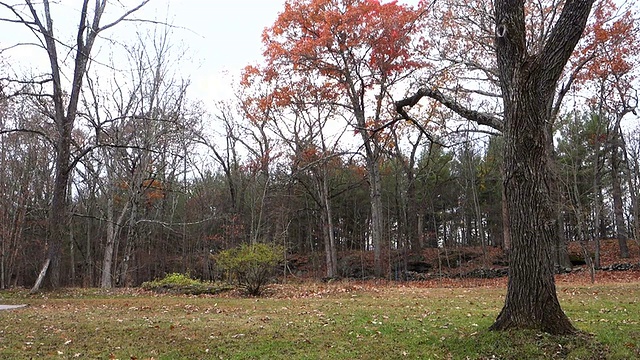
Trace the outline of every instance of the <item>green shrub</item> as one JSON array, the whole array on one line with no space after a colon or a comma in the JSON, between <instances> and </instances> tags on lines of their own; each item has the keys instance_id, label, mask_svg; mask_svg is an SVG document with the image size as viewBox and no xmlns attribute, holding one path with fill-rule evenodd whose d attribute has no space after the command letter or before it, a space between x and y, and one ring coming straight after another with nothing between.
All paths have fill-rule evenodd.
<instances>
[{"instance_id":1,"label":"green shrub","mask_svg":"<svg viewBox=\"0 0 640 360\"><path fill-rule=\"evenodd\" d=\"M235 282L245 290L248 294L256 296L260 295L263 287L271 280L277 267L283 260L284 248L281 246L260 243L250 245L244 244L236 248L223 251L215 256L216 263L222 270L226 271L230 280Z\"/></svg>"},{"instance_id":2,"label":"green shrub","mask_svg":"<svg viewBox=\"0 0 640 360\"><path fill-rule=\"evenodd\" d=\"M203 283L199 280L193 279L187 274L177 273L169 273L163 278L158 280L152 281L157 285L165 285L182 286L186 286L199 285Z\"/></svg>"},{"instance_id":3,"label":"green shrub","mask_svg":"<svg viewBox=\"0 0 640 360\"><path fill-rule=\"evenodd\" d=\"M164 278L151 281L144 282L141 286L143 289L162 293L175 293L195 295L202 294L215 294L232 289L228 285L205 282L191 278L188 274L174 273L169 273Z\"/></svg>"}]
</instances>

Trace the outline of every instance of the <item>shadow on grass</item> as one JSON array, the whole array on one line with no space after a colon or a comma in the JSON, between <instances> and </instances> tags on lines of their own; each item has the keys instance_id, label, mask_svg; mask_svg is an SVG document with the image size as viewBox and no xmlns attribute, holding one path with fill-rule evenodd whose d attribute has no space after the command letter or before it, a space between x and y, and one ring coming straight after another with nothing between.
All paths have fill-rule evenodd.
<instances>
[{"instance_id":1,"label":"shadow on grass","mask_svg":"<svg viewBox=\"0 0 640 360\"><path fill-rule=\"evenodd\" d=\"M602 344L593 336L582 332L572 336L556 336L529 330L515 330L500 332L483 330L470 336L445 339L443 344L454 359L498 359L509 360L532 359L609 359L609 348Z\"/></svg>"}]
</instances>

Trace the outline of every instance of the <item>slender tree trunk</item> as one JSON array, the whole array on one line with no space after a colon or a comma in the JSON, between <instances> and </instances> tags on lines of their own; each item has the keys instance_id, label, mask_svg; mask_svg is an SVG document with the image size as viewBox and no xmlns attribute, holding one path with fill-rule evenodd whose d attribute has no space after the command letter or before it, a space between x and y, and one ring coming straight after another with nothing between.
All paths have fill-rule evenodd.
<instances>
[{"instance_id":1,"label":"slender tree trunk","mask_svg":"<svg viewBox=\"0 0 640 360\"><path fill-rule=\"evenodd\" d=\"M415 179L412 176L407 187L406 202L404 213L404 218L405 216L407 226L406 237L409 249L413 251L420 250L424 247L423 241L422 220L420 215L419 206L416 199Z\"/></svg>"},{"instance_id":2,"label":"slender tree trunk","mask_svg":"<svg viewBox=\"0 0 640 360\"><path fill-rule=\"evenodd\" d=\"M102 265L101 288L112 288L112 267L115 239L117 232L114 219L113 199L111 197L108 201L107 207L106 241Z\"/></svg>"},{"instance_id":3,"label":"slender tree trunk","mask_svg":"<svg viewBox=\"0 0 640 360\"><path fill-rule=\"evenodd\" d=\"M70 278L71 286L76 286L76 269L75 262L76 264L75 255L75 243L73 229L72 227L70 230L69 238L70 246L69 252L70 250Z\"/></svg>"},{"instance_id":4,"label":"slender tree trunk","mask_svg":"<svg viewBox=\"0 0 640 360\"><path fill-rule=\"evenodd\" d=\"M595 268L591 256L588 251L586 230L585 230L586 222L583 217L584 211L580 201L580 192L578 188L578 182L577 178L578 170L574 164L572 173L573 177L571 193L574 199L575 206L574 207L576 215L576 225L579 243L581 247L584 259L589 269L592 283L595 283ZM599 241L597 237L597 245L599 248Z\"/></svg>"},{"instance_id":5,"label":"slender tree trunk","mask_svg":"<svg viewBox=\"0 0 640 360\"><path fill-rule=\"evenodd\" d=\"M568 246L564 230L564 222L563 213L558 210L556 214L557 218L557 245L555 251L556 252L555 263L558 269L564 271L571 270L571 266L572 267L569 255Z\"/></svg>"},{"instance_id":6,"label":"slender tree trunk","mask_svg":"<svg viewBox=\"0 0 640 360\"><path fill-rule=\"evenodd\" d=\"M381 277L384 275L382 263L382 249L385 243L382 241L383 227L383 212L381 194L382 181L378 163L372 159L368 159L367 162L369 174L370 188L371 212L371 229L370 236L371 236L374 248L374 272L376 277Z\"/></svg>"},{"instance_id":7,"label":"slender tree trunk","mask_svg":"<svg viewBox=\"0 0 640 360\"><path fill-rule=\"evenodd\" d=\"M562 208L566 201L559 182L559 175L557 165L557 158L556 154L553 150L554 145L551 142L549 145L552 150L552 159L554 171L552 175L552 181L551 185L556 206L554 208L554 215L557 221L556 238L556 242L554 248L554 264L557 272L571 269L571 262L569 256L568 247L564 230L564 215ZM548 140L552 141L552 137Z\"/></svg>"},{"instance_id":8,"label":"slender tree trunk","mask_svg":"<svg viewBox=\"0 0 640 360\"><path fill-rule=\"evenodd\" d=\"M462 216L464 225L463 226L462 238L461 243L462 246L470 246L475 245L475 240L472 235L472 216L470 213L469 204L469 200L470 196L468 188L465 195L464 205L462 206L463 210Z\"/></svg>"},{"instance_id":9,"label":"slender tree trunk","mask_svg":"<svg viewBox=\"0 0 640 360\"><path fill-rule=\"evenodd\" d=\"M559 260L564 260L564 263L559 261L562 267L563 265L567 270L571 270L572 264L569 255L568 249L568 245L565 228L565 215L563 211L559 211L557 216L558 220L558 236L560 239L560 244L562 244L562 248L559 250L564 253L559 255ZM564 197L561 198L564 199Z\"/></svg>"},{"instance_id":10,"label":"slender tree trunk","mask_svg":"<svg viewBox=\"0 0 640 360\"><path fill-rule=\"evenodd\" d=\"M394 188L395 194L394 201L395 217L398 224L396 236L398 249L407 250L409 246L410 231L416 229L409 226L408 209L408 186L404 186L402 183L402 172L397 169L395 173L395 184Z\"/></svg>"},{"instance_id":11,"label":"slender tree trunk","mask_svg":"<svg viewBox=\"0 0 640 360\"><path fill-rule=\"evenodd\" d=\"M622 187L620 183L620 174L614 175L615 172L618 171L617 166L613 166L611 180L613 187L611 194L613 198L613 213L615 218L616 230L616 236L618 239L618 245L620 249L620 257L624 259L629 258L629 247L627 244L627 230L624 218L624 210L622 202Z\"/></svg>"},{"instance_id":12,"label":"slender tree trunk","mask_svg":"<svg viewBox=\"0 0 640 360\"><path fill-rule=\"evenodd\" d=\"M478 191L475 179L477 178L476 170L475 170L473 153L469 150L468 157L469 176L467 180L467 183L470 189L475 220L476 238L474 243L479 240L483 256L483 268L487 268L487 244L482 217L482 211L480 205Z\"/></svg>"},{"instance_id":13,"label":"slender tree trunk","mask_svg":"<svg viewBox=\"0 0 640 360\"><path fill-rule=\"evenodd\" d=\"M600 242L604 235L602 227L604 222L602 218L603 200L601 181L599 151L596 147L596 157L593 183L594 191L596 196L595 200L594 223L593 239L595 247L594 262L594 269L600 269L601 265L600 257L601 259L601 246Z\"/></svg>"},{"instance_id":14,"label":"slender tree trunk","mask_svg":"<svg viewBox=\"0 0 640 360\"><path fill-rule=\"evenodd\" d=\"M419 212L415 214L417 220L416 222L417 230L416 228L417 236L417 242L418 248L415 250L421 250L425 247L424 238L424 215Z\"/></svg>"},{"instance_id":15,"label":"slender tree trunk","mask_svg":"<svg viewBox=\"0 0 640 360\"><path fill-rule=\"evenodd\" d=\"M133 203L130 215L130 225L128 228L125 249L123 257L121 262L120 271L118 278L118 286L122 286L126 287L131 285L131 278L129 272L131 261L133 257L136 244L136 233L135 228L137 213L137 208L136 203Z\"/></svg>"},{"instance_id":16,"label":"slender tree trunk","mask_svg":"<svg viewBox=\"0 0 640 360\"><path fill-rule=\"evenodd\" d=\"M472 189L474 205L476 228L478 235L477 237L480 242L481 247L483 255L483 268L487 268L488 265L487 260L487 243L482 218L482 214L476 187L474 182L471 183Z\"/></svg>"},{"instance_id":17,"label":"slender tree trunk","mask_svg":"<svg viewBox=\"0 0 640 360\"><path fill-rule=\"evenodd\" d=\"M130 205L129 200L125 205L117 219L114 219L114 204L113 199L109 199L107 213L107 226L105 250L104 252L103 261L101 281L101 288L107 289L113 287L113 276L112 272L114 257L116 239L118 235L126 214Z\"/></svg>"},{"instance_id":18,"label":"slender tree trunk","mask_svg":"<svg viewBox=\"0 0 640 360\"><path fill-rule=\"evenodd\" d=\"M91 220L87 218L86 224L87 228L86 233L86 243L85 260L84 265L85 267L83 277L84 277L83 284L84 287L90 287L94 286L93 275L93 261L92 246Z\"/></svg>"},{"instance_id":19,"label":"slender tree trunk","mask_svg":"<svg viewBox=\"0 0 640 360\"><path fill-rule=\"evenodd\" d=\"M633 224L632 229L632 238L635 240L636 244L640 245L639 241L640 231L638 220L639 220L639 214L638 193L637 186L632 175L632 163L630 159L628 154L626 142L623 136L621 136L622 152L624 163L626 181L629 187L629 193L631 204L631 223Z\"/></svg>"},{"instance_id":20,"label":"slender tree trunk","mask_svg":"<svg viewBox=\"0 0 640 360\"><path fill-rule=\"evenodd\" d=\"M69 232L68 237L69 241L70 269L70 282L71 286L75 286L76 281L75 250L75 245L73 228L69 217L69 228L68 226ZM71 181L69 181L67 194L69 198L68 199L68 203L71 204L72 202L72 195L71 197L72 190L72 186Z\"/></svg>"},{"instance_id":21,"label":"slender tree trunk","mask_svg":"<svg viewBox=\"0 0 640 360\"><path fill-rule=\"evenodd\" d=\"M325 244L326 277L331 278L338 276L337 255L331 205L328 182L328 176L326 171L323 171L322 178L317 180L318 184L321 203L323 216L322 215L323 222L322 226L323 230L323 235L325 242Z\"/></svg>"},{"instance_id":22,"label":"slender tree trunk","mask_svg":"<svg viewBox=\"0 0 640 360\"><path fill-rule=\"evenodd\" d=\"M611 158L611 163L612 169L611 173L612 187L612 193L614 209L614 214L616 229L616 236L618 240L620 255L621 258L629 258L629 251L627 241L627 230L625 222L623 205L620 166L620 160L618 142L618 134L614 134L614 146L612 147Z\"/></svg>"}]
</instances>

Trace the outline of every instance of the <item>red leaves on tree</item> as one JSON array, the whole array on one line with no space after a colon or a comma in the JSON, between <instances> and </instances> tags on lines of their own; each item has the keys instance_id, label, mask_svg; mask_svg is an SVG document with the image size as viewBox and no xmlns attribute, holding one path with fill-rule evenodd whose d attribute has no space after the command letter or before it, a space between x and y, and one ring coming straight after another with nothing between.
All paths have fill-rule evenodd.
<instances>
[{"instance_id":1,"label":"red leaves on tree","mask_svg":"<svg viewBox=\"0 0 640 360\"><path fill-rule=\"evenodd\" d=\"M165 198L165 192L166 190L164 184L160 180L154 179L146 179L142 181L141 187L144 192L146 204L149 206L153 205L157 201Z\"/></svg>"},{"instance_id":2,"label":"red leaves on tree","mask_svg":"<svg viewBox=\"0 0 640 360\"><path fill-rule=\"evenodd\" d=\"M273 26L263 32L264 54L267 64L262 74L265 80L272 81L277 76L298 79L302 77L325 78L319 85L323 87L341 86L345 88L354 85L348 83L347 78L354 76L365 83L365 87L378 85L385 79L393 78L422 65L414 60L413 52L420 44L412 40L420 25L420 13L412 8L393 2L383 4L374 0L293 0L287 2L283 11Z\"/></svg>"},{"instance_id":3,"label":"red leaves on tree","mask_svg":"<svg viewBox=\"0 0 640 360\"><path fill-rule=\"evenodd\" d=\"M583 67L576 77L580 84L584 84L595 81L598 85L597 93L607 98L624 97L624 88L630 89L631 82L638 76L633 72L639 66L640 46L640 31L635 16L630 7L619 8L613 0L602 0L596 7L590 23L586 29L584 39L575 55L575 63L584 63Z\"/></svg>"},{"instance_id":4,"label":"red leaves on tree","mask_svg":"<svg viewBox=\"0 0 640 360\"><path fill-rule=\"evenodd\" d=\"M423 11L394 2L382 3L376 0L289 0L274 24L263 32L263 37L265 65L260 67L250 66L245 68L241 83L244 92L243 101L244 113L255 124L270 122L282 122L286 115L295 118L304 113L327 118L343 116L351 123L355 117L358 129L376 128L389 120L382 120L383 116L390 117L389 111L393 110L389 89L424 64L416 60L422 57L416 56L426 44L418 38L424 24ZM302 158L293 161L308 162L310 154L302 154ZM382 140L382 132L376 132L376 140Z\"/></svg>"}]
</instances>

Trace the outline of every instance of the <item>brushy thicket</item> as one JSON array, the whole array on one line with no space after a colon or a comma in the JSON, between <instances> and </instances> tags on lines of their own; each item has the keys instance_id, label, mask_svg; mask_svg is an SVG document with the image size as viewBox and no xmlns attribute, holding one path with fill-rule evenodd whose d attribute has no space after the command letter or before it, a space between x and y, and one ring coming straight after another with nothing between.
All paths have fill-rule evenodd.
<instances>
[{"instance_id":1,"label":"brushy thicket","mask_svg":"<svg viewBox=\"0 0 640 360\"><path fill-rule=\"evenodd\" d=\"M275 271L284 259L284 253L285 249L281 246L271 244L257 243L249 245L245 244L235 248L223 251L214 256L216 263L221 269L227 273L228 280L237 284L248 294L254 296L260 296L264 286L270 282L275 274Z\"/></svg>"},{"instance_id":2,"label":"brushy thicket","mask_svg":"<svg viewBox=\"0 0 640 360\"><path fill-rule=\"evenodd\" d=\"M203 294L215 294L233 289L232 287L226 284L206 282L191 278L188 274L174 273L169 273L164 278L145 282L141 285L143 289L163 293L178 293L194 295Z\"/></svg>"}]
</instances>

